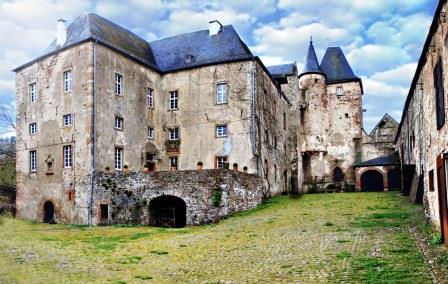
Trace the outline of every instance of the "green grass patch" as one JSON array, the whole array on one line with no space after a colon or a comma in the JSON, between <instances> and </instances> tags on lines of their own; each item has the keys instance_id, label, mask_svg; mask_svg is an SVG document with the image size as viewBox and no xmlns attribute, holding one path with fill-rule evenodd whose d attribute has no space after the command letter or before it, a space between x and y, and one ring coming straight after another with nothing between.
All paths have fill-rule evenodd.
<instances>
[{"instance_id":1,"label":"green grass patch","mask_svg":"<svg viewBox=\"0 0 448 284\"><path fill-rule=\"evenodd\" d=\"M344 251L342 252L341 252L335 255L337 259L344 259L352 256L352 254L350 252Z\"/></svg>"},{"instance_id":2,"label":"green grass patch","mask_svg":"<svg viewBox=\"0 0 448 284\"><path fill-rule=\"evenodd\" d=\"M150 236L150 233L148 232L139 232L135 233L129 237L132 240L136 240Z\"/></svg>"}]
</instances>

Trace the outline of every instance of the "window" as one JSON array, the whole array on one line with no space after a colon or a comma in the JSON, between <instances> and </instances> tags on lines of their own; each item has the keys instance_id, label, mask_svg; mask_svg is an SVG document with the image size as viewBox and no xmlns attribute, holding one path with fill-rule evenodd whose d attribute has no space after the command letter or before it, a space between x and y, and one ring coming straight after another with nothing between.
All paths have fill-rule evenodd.
<instances>
[{"instance_id":1,"label":"window","mask_svg":"<svg viewBox=\"0 0 448 284\"><path fill-rule=\"evenodd\" d=\"M29 130L31 135L35 135L37 132L37 123L31 123L29 126Z\"/></svg>"},{"instance_id":2,"label":"window","mask_svg":"<svg viewBox=\"0 0 448 284\"><path fill-rule=\"evenodd\" d=\"M178 157L169 157L170 166L171 170L177 170L178 168Z\"/></svg>"},{"instance_id":3,"label":"window","mask_svg":"<svg viewBox=\"0 0 448 284\"><path fill-rule=\"evenodd\" d=\"M31 151L30 152L30 171L33 173L37 171L37 154L35 150Z\"/></svg>"},{"instance_id":4,"label":"window","mask_svg":"<svg viewBox=\"0 0 448 284\"><path fill-rule=\"evenodd\" d=\"M178 91L171 91L170 93L169 106L169 110L174 110L178 109L178 99L179 101L178 95Z\"/></svg>"},{"instance_id":5,"label":"window","mask_svg":"<svg viewBox=\"0 0 448 284\"><path fill-rule=\"evenodd\" d=\"M155 130L151 127L148 127L147 132L147 138L149 139L153 139L154 131Z\"/></svg>"},{"instance_id":6,"label":"window","mask_svg":"<svg viewBox=\"0 0 448 284\"><path fill-rule=\"evenodd\" d=\"M124 122L122 117L115 116L115 129L122 130L123 130L123 122Z\"/></svg>"},{"instance_id":7,"label":"window","mask_svg":"<svg viewBox=\"0 0 448 284\"><path fill-rule=\"evenodd\" d=\"M147 107L149 108L153 108L154 106L154 100L153 93L153 89L149 88L147 90Z\"/></svg>"},{"instance_id":8,"label":"window","mask_svg":"<svg viewBox=\"0 0 448 284\"><path fill-rule=\"evenodd\" d=\"M33 83L29 85L29 89L30 101L32 102L36 102L37 98L37 87L36 83Z\"/></svg>"},{"instance_id":9,"label":"window","mask_svg":"<svg viewBox=\"0 0 448 284\"><path fill-rule=\"evenodd\" d=\"M227 157L225 156L217 156L215 159L215 167L218 169L223 169L225 164L227 163Z\"/></svg>"},{"instance_id":10,"label":"window","mask_svg":"<svg viewBox=\"0 0 448 284\"><path fill-rule=\"evenodd\" d=\"M283 128L285 131L287 127L286 120L286 114L287 113L283 112Z\"/></svg>"},{"instance_id":11,"label":"window","mask_svg":"<svg viewBox=\"0 0 448 284\"><path fill-rule=\"evenodd\" d=\"M104 221L109 219L109 205L107 204L100 204L100 218L103 222Z\"/></svg>"},{"instance_id":12,"label":"window","mask_svg":"<svg viewBox=\"0 0 448 284\"><path fill-rule=\"evenodd\" d=\"M123 77L123 76L117 73L115 73L115 94L121 96L122 94Z\"/></svg>"},{"instance_id":13,"label":"window","mask_svg":"<svg viewBox=\"0 0 448 284\"><path fill-rule=\"evenodd\" d=\"M178 128L174 128L169 130L169 139L170 141L174 141L179 140L179 130Z\"/></svg>"},{"instance_id":14,"label":"window","mask_svg":"<svg viewBox=\"0 0 448 284\"><path fill-rule=\"evenodd\" d=\"M216 87L216 100L217 104L226 104L228 99L228 88L227 83L218 83Z\"/></svg>"},{"instance_id":15,"label":"window","mask_svg":"<svg viewBox=\"0 0 448 284\"><path fill-rule=\"evenodd\" d=\"M337 96L342 96L344 93L343 87L340 86L336 88L336 92Z\"/></svg>"},{"instance_id":16,"label":"window","mask_svg":"<svg viewBox=\"0 0 448 284\"><path fill-rule=\"evenodd\" d=\"M264 168L265 176L268 177L269 175L268 160L265 159L264 164Z\"/></svg>"},{"instance_id":17,"label":"window","mask_svg":"<svg viewBox=\"0 0 448 284\"><path fill-rule=\"evenodd\" d=\"M431 170L429 172L429 191L434 191L434 172L435 171Z\"/></svg>"},{"instance_id":18,"label":"window","mask_svg":"<svg viewBox=\"0 0 448 284\"><path fill-rule=\"evenodd\" d=\"M68 127L72 125L72 115L70 114L66 114L68 115L63 115L63 125L64 127Z\"/></svg>"},{"instance_id":19,"label":"window","mask_svg":"<svg viewBox=\"0 0 448 284\"><path fill-rule=\"evenodd\" d=\"M71 92L72 90L72 74L71 70L70 70L63 72L63 88L64 92Z\"/></svg>"},{"instance_id":20,"label":"window","mask_svg":"<svg viewBox=\"0 0 448 284\"><path fill-rule=\"evenodd\" d=\"M445 109L443 80L443 76L442 63L440 57L434 69L434 74L433 72L436 98L436 111L437 125L437 129L441 129L443 126L445 122Z\"/></svg>"},{"instance_id":21,"label":"window","mask_svg":"<svg viewBox=\"0 0 448 284\"><path fill-rule=\"evenodd\" d=\"M216 126L216 137L226 137L227 135L227 125L220 125Z\"/></svg>"},{"instance_id":22,"label":"window","mask_svg":"<svg viewBox=\"0 0 448 284\"><path fill-rule=\"evenodd\" d=\"M67 146L63 146L64 169L65 168L71 168L72 166L72 146L70 145L65 145Z\"/></svg>"},{"instance_id":23,"label":"window","mask_svg":"<svg viewBox=\"0 0 448 284\"><path fill-rule=\"evenodd\" d=\"M274 138L274 149L277 149L277 136L274 135L273 140Z\"/></svg>"},{"instance_id":24,"label":"window","mask_svg":"<svg viewBox=\"0 0 448 284\"><path fill-rule=\"evenodd\" d=\"M265 129L265 142L268 146L269 144L269 134L267 129Z\"/></svg>"},{"instance_id":25,"label":"window","mask_svg":"<svg viewBox=\"0 0 448 284\"><path fill-rule=\"evenodd\" d=\"M274 165L274 179L276 182L277 178L277 167L278 166Z\"/></svg>"},{"instance_id":26,"label":"window","mask_svg":"<svg viewBox=\"0 0 448 284\"><path fill-rule=\"evenodd\" d=\"M123 158L123 149L119 147L115 147L115 153L114 162L115 170L122 170Z\"/></svg>"}]
</instances>

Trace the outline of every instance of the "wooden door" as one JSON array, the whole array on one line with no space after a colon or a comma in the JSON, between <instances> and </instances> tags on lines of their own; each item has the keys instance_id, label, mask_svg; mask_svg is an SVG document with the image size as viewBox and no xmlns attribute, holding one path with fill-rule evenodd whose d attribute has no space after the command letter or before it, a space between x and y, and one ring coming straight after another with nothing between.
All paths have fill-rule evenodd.
<instances>
[{"instance_id":1,"label":"wooden door","mask_svg":"<svg viewBox=\"0 0 448 284\"><path fill-rule=\"evenodd\" d=\"M441 230L445 245L448 245L448 212L447 195L445 169L445 161L442 157L442 155L437 156L437 161L436 165L437 169L438 193L439 210L440 224Z\"/></svg>"}]
</instances>

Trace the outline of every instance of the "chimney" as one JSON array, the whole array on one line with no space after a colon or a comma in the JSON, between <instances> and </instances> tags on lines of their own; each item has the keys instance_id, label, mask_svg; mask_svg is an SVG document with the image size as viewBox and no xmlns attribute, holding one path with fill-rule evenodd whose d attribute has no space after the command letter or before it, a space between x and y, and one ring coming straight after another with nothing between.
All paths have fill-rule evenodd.
<instances>
[{"instance_id":1,"label":"chimney","mask_svg":"<svg viewBox=\"0 0 448 284\"><path fill-rule=\"evenodd\" d=\"M223 30L223 26L218 20L214 20L209 22L209 36L213 36L218 34L219 33Z\"/></svg>"},{"instance_id":2,"label":"chimney","mask_svg":"<svg viewBox=\"0 0 448 284\"><path fill-rule=\"evenodd\" d=\"M56 42L57 46L62 46L66 41L66 21L63 19L59 19L57 22L57 29Z\"/></svg>"}]
</instances>

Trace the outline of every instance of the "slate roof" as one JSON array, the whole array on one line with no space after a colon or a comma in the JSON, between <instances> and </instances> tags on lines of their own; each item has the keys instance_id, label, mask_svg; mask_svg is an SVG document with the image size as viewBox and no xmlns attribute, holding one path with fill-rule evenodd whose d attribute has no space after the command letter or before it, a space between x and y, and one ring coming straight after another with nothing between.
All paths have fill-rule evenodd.
<instances>
[{"instance_id":1,"label":"slate roof","mask_svg":"<svg viewBox=\"0 0 448 284\"><path fill-rule=\"evenodd\" d=\"M326 74L328 83L344 82L351 81L356 81L360 80L354 73L349 64L341 48L339 47L328 47L320 65L321 70Z\"/></svg>"},{"instance_id":2,"label":"slate roof","mask_svg":"<svg viewBox=\"0 0 448 284\"><path fill-rule=\"evenodd\" d=\"M395 153L388 155L376 158L370 160L355 164L354 167L360 167L379 166L397 165L401 162L399 160L399 156L397 152L396 151Z\"/></svg>"},{"instance_id":3,"label":"slate roof","mask_svg":"<svg viewBox=\"0 0 448 284\"><path fill-rule=\"evenodd\" d=\"M288 64L283 64L279 65L269 66L267 68L269 72L273 78L280 78L297 74L297 68L295 63L290 63Z\"/></svg>"},{"instance_id":4,"label":"slate roof","mask_svg":"<svg viewBox=\"0 0 448 284\"><path fill-rule=\"evenodd\" d=\"M300 76L313 73L321 74L325 75L323 71L321 69L319 65L319 64L312 41L310 41L310 43L305 61L305 64L301 73Z\"/></svg>"}]
</instances>

